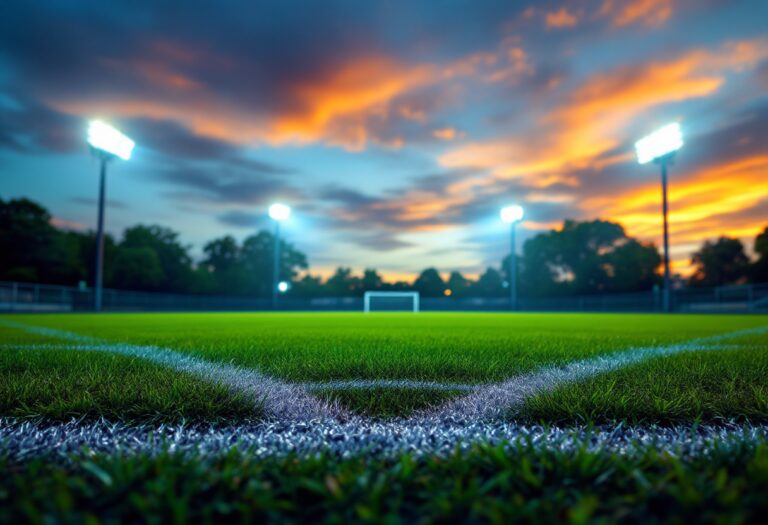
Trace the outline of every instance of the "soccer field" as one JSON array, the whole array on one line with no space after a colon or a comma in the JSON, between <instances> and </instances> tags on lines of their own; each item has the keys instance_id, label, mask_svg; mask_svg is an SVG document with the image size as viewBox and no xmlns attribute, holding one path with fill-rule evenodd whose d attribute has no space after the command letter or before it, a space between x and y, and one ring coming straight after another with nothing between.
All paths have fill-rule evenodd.
<instances>
[{"instance_id":1,"label":"soccer field","mask_svg":"<svg viewBox=\"0 0 768 525\"><path fill-rule=\"evenodd\" d=\"M250 419L276 416L241 389L231 389L225 377L213 378L172 368L152 356L168 349L214 367L234 365L300 388L355 414L391 417L404 416L480 390L485 386L524 377L540 370L603 358L619 360L642 349L675 349L645 356L591 373L577 381L564 379L555 389L528 397L521 406L510 407L508 417L547 422L624 420L630 422L662 422L742 418L762 421L768 414L768 319L762 316L708 316L507 314L152 314L37 316L6 317L0 328L4 347L0 359L0 368L5 378L0 387L0 412L7 416L42 416L59 419L104 417L129 421L154 421ZM137 358L132 349L154 348L145 358Z\"/></svg>"},{"instance_id":2,"label":"soccer field","mask_svg":"<svg viewBox=\"0 0 768 525\"><path fill-rule=\"evenodd\" d=\"M378 521L375 506L389 504L394 516L413 511L438 520L455 511L468 520L526 517L532 501L549 502L553 516L601 516L610 519L627 498L635 498L652 518L651 498L667 498L681 513L698 498L716 498L725 513L736 496L760 509L759 493L768 483L765 425L768 421L768 316L556 314L402 313L208 313L196 314L13 315L0 317L0 460L15 473L0 485L0 503L18 500L41 509L37 517L56 516L63 501L108 502L119 490L137 490L134 501L115 504L121 518L143 515L137 497L147 505L187 490L186 511L196 516L243 516L231 504L244 494L231 485L234 479L253 478L270 486L295 487L293 492L248 487L250 498L263 498L265 515L308 519L294 492L309 491L317 519ZM190 477L182 487L147 488L153 475ZM57 482L55 473L72 468L77 475ZM60 491L62 500L45 501L44 491ZM229 488L218 495L200 495L223 485ZM440 476L452 476L458 486L445 486ZM642 471L645 478L626 480L627 473ZM717 482L732 491L725 498ZM669 495L669 487L689 490ZM573 486L563 493L562 478ZM34 476L41 469L51 475Z\"/></svg>"}]
</instances>

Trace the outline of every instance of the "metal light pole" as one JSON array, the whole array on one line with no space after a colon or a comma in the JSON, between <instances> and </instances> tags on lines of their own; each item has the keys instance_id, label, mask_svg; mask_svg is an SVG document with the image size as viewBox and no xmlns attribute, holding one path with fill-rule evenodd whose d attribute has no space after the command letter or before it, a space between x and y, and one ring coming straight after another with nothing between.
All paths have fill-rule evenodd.
<instances>
[{"instance_id":1,"label":"metal light pole","mask_svg":"<svg viewBox=\"0 0 768 525\"><path fill-rule=\"evenodd\" d=\"M656 163L660 165L661 169L662 195L663 231L663 263L664 267L663 294L662 298L663 302L663 312L671 312L671 302L669 256L668 214L667 179L667 165L672 163L674 153L656 159Z\"/></svg>"},{"instance_id":2,"label":"metal light pole","mask_svg":"<svg viewBox=\"0 0 768 525\"><path fill-rule=\"evenodd\" d=\"M510 310L514 311L518 309L517 276L516 249L516 224L523 218L523 208L517 205L511 205L501 209L500 215L503 222L510 224L510 258L508 272L510 299Z\"/></svg>"},{"instance_id":3,"label":"metal light pole","mask_svg":"<svg viewBox=\"0 0 768 525\"><path fill-rule=\"evenodd\" d=\"M104 221L105 201L106 167L111 156L104 154L100 154L100 180L99 191L98 214L96 244L95 275L94 296L94 310L98 312L102 309L103 266L104 264Z\"/></svg>"},{"instance_id":4,"label":"metal light pole","mask_svg":"<svg viewBox=\"0 0 768 525\"><path fill-rule=\"evenodd\" d=\"M663 227L663 259L664 271L662 298L663 312L671 312L671 289L669 259L668 203L667 187L668 167L673 163L675 152L681 148L683 144L682 132L678 123L673 123L664 127L636 142L635 146L639 163L643 164L652 161L660 166L661 170Z\"/></svg>"},{"instance_id":5,"label":"metal light pole","mask_svg":"<svg viewBox=\"0 0 768 525\"><path fill-rule=\"evenodd\" d=\"M291 210L288 206L278 203L270 205L269 212L269 216L275 223L273 258L273 265L271 293L272 301L272 308L277 309L280 280L280 222L287 220L290 216Z\"/></svg>"},{"instance_id":6,"label":"metal light pole","mask_svg":"<svg viewBox=\"0 0 768 525\"><path fill-rule=\"evenodd\" d=\"M95 274L93 305L95 311L101 311L102 305L103 272L104 260L104 229L106 170L108 162L117 157L128 160L135 145L133 141L114 128L100 121L92 121L89 126L88 133L88 142L94 155L100 159L100 171L99 194L98 215L96 245Z\"/></svg>"}]
</instances>

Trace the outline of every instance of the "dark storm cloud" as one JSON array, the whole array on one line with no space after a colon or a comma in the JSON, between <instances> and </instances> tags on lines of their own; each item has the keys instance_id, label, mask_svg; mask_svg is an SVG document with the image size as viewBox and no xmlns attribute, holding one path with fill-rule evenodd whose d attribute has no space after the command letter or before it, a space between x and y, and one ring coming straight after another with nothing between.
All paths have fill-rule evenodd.
<instances>
[{"instance_id":1,"label":"dark storm cloud","mask_svg":"<svg viewBox=\"0 0 768 525\"><path fill-rule=\"evenodd\" d=\"M296 200L304 200L303 192L286 181L264 174L252 169L242 169L212 166L206 167L186 165L179 167L173 167L160 170L157 176L161 180L181 189L168 192L169 196L182 200L201 200L214 203L235 204L262 205L275 198L292 198Z\"/></svg>"},{"instance_id":2,"label":"dark storm cloud","mask_svg":"<svg viewBox=\"0 0 768 525\"><path fill-rule=\"evenodd\" d=\"M57 153L65 153L84 149L83 135L85 130L84 122L78 118L58 112L27 97L8 96L13 101L13 105L0 106L0 147L21 152L34 152L49 151Z\"/></svg>"},{"instance_id":3,"label":"dark storm cloud","mask_svg":"<svg viewBox=\"0 0 768 525\"><path fill-rule=\"evenodd\" d=\"M263 213L250 213L237 210L233 210L219 215L216 217L219 222L228 226L231 226L239 228L252 228L257 226L263 222Z\"/></svg>"},{"instance_id":4,"label":"dark storm cloud","mask_svg":"<svg viewBox=\"0 0 768 525\"><path fill-rule=\"evenodd\" d=\"M140 144L147 144L153 149L173 159L216 161L264 175L285 175L295 173L293 169L253 159L245 158L243 154L243 149L226 142L199 136L194 134L179 124L174 122L148 119L131 119L125 122L125 131Z\"/></svg>"},{"instance_id":5,"label":"dark storm cloud","mask_svg":"<svg viewBox=\"0 0 768 525\"><path fill-rule=\"evenodd\" d=\"M288 102L282 95L285 86L299 84L359 54L383 54L434 59L436 55L454 56L485 46L493 46L501 33L502 21L515 15L521 9L501 0L471 5L472 16L461 16L470 6L463 0L448 0L434 4L331 1L320 2L276 1L248 2L223 0L218 2L184 2L157 1L149 3L132 2L56 3L13 2L0 19L0 45L7 60L34 92L47 92L53 81L58 95L76 94L85 87L96 99L102 94L130 93L159 94L130 75L128 66L133 59L158 60L178 66L186 76L215 92L224 93L241 104L262 106Z\"/></svg>"}]
</instances>

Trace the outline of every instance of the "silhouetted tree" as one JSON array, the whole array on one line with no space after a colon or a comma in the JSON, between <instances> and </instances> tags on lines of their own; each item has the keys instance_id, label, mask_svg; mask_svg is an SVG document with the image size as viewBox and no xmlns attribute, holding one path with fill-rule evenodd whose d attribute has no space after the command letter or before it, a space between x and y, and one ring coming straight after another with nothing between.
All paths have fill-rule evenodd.
<instances>
[{"instance_id":1,"label":"silhouetted tree","mask_svg":"<svg viewBox=\"0 0 768 525\"><path fill-rule=\"evenodd\" d=\"M604 268L608 275L607 290L614 292L630 292L646 290L650 289L662 280L655 271L662 264L662 258L655 246L651 244L644 244L634 239L630 240L604 255L605 263Z\"/></svg>"},{"instance_id":2,"label":"silhouetted tree","mask_svg":"<svg viewBox=\"0 0 768 525\"><path fill-rule=\"evenodd\" d=\"M213 276L216 283L216 292L230 294L242 293L242 288L245 277L245 272L241 263L238 242L231 236L225 236L208 242L203 249L206 258L200 264L208 269Z\"/></svg>"},{"instance_id":3,"label":"silhouetted tree","mask_svg":"<svg viewBox=\"0 0 768 525\"><path fill-rule=\"evenodd\" d=\"M519 266L519 285L522 293L529 296L543 296L597 293L611 291L638 291L650 289L656 280L656 271L661 259L655 247L650 244L643 244L627 236L620 224L599 220L580 222L566 219L561 229L539 234L525 242Z\"/></svg>"},{"instance_id":4,"label":"silhouetted tree","mask_svg":"<svg viewBox=\"0 0 768 525\"><path fill-rule=\"evenodd\" d=\"M500 297L506 294L506 289L503 284L504 280L500 272L494 268L488 267L483 274L481 274L477 281L470 285L467 295L475 297Z\"/></svg>"},{"instance_id":5,"label":"silhouetted tree","mask_svg":"<svg viewBox=\"0 0 768 525\"><path fill-rule=\"evenodd\" d=\"M292 296L303 297L320 297L328 295L320 277L307 274L293 284L294 285L289 292Z\"/></svg>"},{"instance_id":6,"label":"silhouetted tree","mask_svg":"<svg viewBox=\"0 0 768 525\"><path fill-rule=\"evenodd\" d=\"M428 268L423 271L415 281L413 286L422 296L431 297L443 296L446 286L439 273L435 268Z\"/></svg>"},{"instance_id":7,"label":"silhouetted tree","mask_svg":"<svg viewBox=\"0 0 768 525\"><path fill-rule=\"evenodd\" d=\"M454 297L461 297L466 296L470 286L471 281L466 278L458 271L453 271L450 275L447 284L447 288L451 290L451 295Z\"/></svg>"},{"instance_id":8,"label":"silhouetted tree","mask_svg":"<svg viewBox=\"0 0 768 525\"><path fill-rule=\"evenodd\" d=\"M325 287L329 295L334 296L350 296L357 295L361 290L361 286L360 279L352 275L351 268L338 267L336 271L326 282Z\"/></svg>"},{"instance_id":9,"label":"silhouetted tree","mask_svg":"<svg viewBox=\"0 0 768 525\"><path fill-rule=\"evenodd\" d=\"M768 227L765 227L761 233L757 235L754 245L754 251L758 259L749 267L749 277L751 282L758 283L764 283L768 282Z\"/></svg>"},{"instance_id":10,"label":"silhouetted tree","mask_svg":"<svg viewBox=\"0 0 768 525\"><path fill-rule=\"evenodd\" d=\"M33 201L24 198L10 200L6 203L0 198L0 273L3 279L23 281L44 281L47 268L53 263L51 249L54 245L57 231L50 223L51 217L47 210Z\"/></svg>"},{"instance_id":11,"label":"silhouetted tree","mask_svg":"<svg viewBox=\"0 0 768 525\"><path fill-rule=\"evenodd\" d=\"M125 230L122 240L118 247L117 259L121 261L121 265L129 261L138 261L137 257L143 258L149 263L150 258L147 254L146 250L153 252L158 265L159 274L151 264L146 268L147 275L143 276L136 274L126 278L122 274L123 266L115 266L112 273L115 286L119 288L136 288L138 282L146 283L136 289L143 289L161 291L187 291L191 287L192 269L192 259L188 252L189 248L181 244L178 239L179 235L171 229L157 225L136 225ZM134 273L142 270L138 267L134 267ZM130 255L123 255L122 251L127 251Z\"/></svg>"},{"instance_id":12,"label":"silhouetted tree","mask_svg":"<svg viewBox=\"0 0 768 525\"><path fill-rule=\"evenodd\" d=\"M245 273L245 279L242 284L245 292L266 298L271 295L272 278L274 259L274 235L267 231L261 231L245 239L240 254L242 269ZM289 243L281 239L280 244L279 278L292 283L298 275L298 269L306 269L308 265L305 255L297 250Z\"/></svg>"},{"instance_id":13,"label":"silhouetted tree","mask_svg":"<svg viewBox=\"0 0 768 525\"><path fill-rule=\"evenodd\" d=\"M689 282L693 286L717 286L736 283L745 280L750 261L744 252L744 247L740 240L723 236L714 242L706 241L698 251L693 253L691 261L695 268Z\"/></svg>"},{"instance_id":14,"label":"silhouetted tree","mask_svg":"<svg viewBox=\"0 0 768 525\"><path fill-rule=\"evenodd\" d=\"M361 282L362 290L365 291L375 291L381 289L383 284L383 279L378 273L375 269L365 269L363 275Z\"/></svg>"},{"instance_id":15,"label":"silhouetted tree","mask_svg":"<svg viewBox=\"0 0 768 525\"><path fill-rule=\"evenodd\" d=\"M118 251L111 267L114 282L118 288L133 290L156 290L165 287L166 277L157 252L148 246L140 247L121 247Z\"/></svg>"}]
</instances>

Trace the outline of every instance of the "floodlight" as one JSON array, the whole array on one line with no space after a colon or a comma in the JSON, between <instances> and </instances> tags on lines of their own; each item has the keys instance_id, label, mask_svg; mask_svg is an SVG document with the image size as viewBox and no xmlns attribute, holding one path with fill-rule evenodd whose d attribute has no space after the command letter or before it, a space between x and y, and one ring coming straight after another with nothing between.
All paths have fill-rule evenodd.
<instances>
[{"instance_id":1,"label":"floodlight","mask_svg":"<svg viewBox=\"0 0 768 525\"><path fill-rule=\"evenodd\" d=\"M668 206L667 189L667 173L668 167L672 162L674 152L683 146L682 132L678 123L672 123L665 126L636 142L635 146L638 162L644 164L653 161L659 165L661 169L662 195L663 241L664 250L663 261L664 269L663 302L663 310L667 312L671 311L671 294L669 252Z\"/></svg>"},{"instance_id":2,"label":"floodlight","mask_svg":"<svg viewBox=\"0 0 768 525\"><path fill-rule=\"evenodd\" d=\"M102 306L102 295L104 252L104 219L106 170L108 162L115 157L126 160L130 159L135 143L129 138L113 127L99 120L89 122L87 141L96 155L100 160L100 179L98 212L96 258L93 301L95 311L100 311Z\"/></svg>"},{"instance_id":3,"label":"floodlight","mask_svg":"<svg viewBox=\"0 0 768 525\"><path fill-rule=\"evenodd\" d=\"M678 123L672 123L665 126L636 142L635 147L637 153L638 163L644 164L674 152L683 146L683 141L682 132Z\"/></svg>"},{"instance_id":4,"label":"floodlight","mask_svg":"<svg viewBox=\"0 0 768 525\"><path fill-rule=\"evenodd\" d=\"M279 203L274 203L269 208L269 217L278 222L286 220L290 217L291 211L290 207L286 205Z\"/></svg>"},{"instance_id":5,"label":"floodlight","mask_svg":"<svg viewBox=\"0 0 768 525\"><path fill-rule=\"evenodd\" d=\"M280 281L282 282L279 282L278 287L277 286L279 292L284 293L288 291L289 287L289 283L284 281Z\"/></svg>"},{"instance_id":6,"label":"floodlight","mask_svg":"<svg viewBox=\"0 0 768 525\"><path fill-rule=\"evenodd\" d=\"M513 223L518 221L522 219L524 213L522 207L518 205L510 205L502 208L500 212L501 220L506 223Z\"/></svg>"},{"instance_id":7,"label":"floodlight","mask_svg":"<svg viewBox=\"0 0 768 525\"><path fill-rule=\"evenodd\" d=\"M94 148L108 154L116 156L124 160L129 160L135 144L132 140L113 127L101 121L96 120L90 122L88 133L88 143Z\"/></svg>"}]
</instances>

